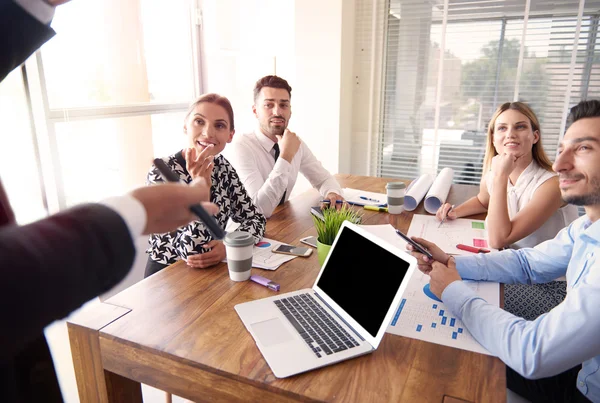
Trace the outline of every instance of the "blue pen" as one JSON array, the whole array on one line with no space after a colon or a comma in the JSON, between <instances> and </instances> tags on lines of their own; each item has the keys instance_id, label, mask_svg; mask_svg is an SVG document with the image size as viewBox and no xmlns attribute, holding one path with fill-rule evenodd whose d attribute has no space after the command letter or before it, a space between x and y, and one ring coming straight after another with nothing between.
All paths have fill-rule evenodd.
<instances>
[{"instance_id":1,"label":"blue pen","mask_svg":"<svg viewBox=\"0 0 600 403\"><path fill-rule=\"evenodd\" d=\"M379 200L374 199L367 197L363 196L359 196L360 198L360 199L379 203Z\"/></svg>"},{"instance_id":2,"label":"blue pen","mask_svg":"<svg viewBox=\"0 0 600 403\"><path fill-rule=\"evenodd\" d=\"M320 203L330 203L330 200L321 200ZM341 200L336 200L336 203L342 203L345 201Z\"/></svg>"}]
</instances>

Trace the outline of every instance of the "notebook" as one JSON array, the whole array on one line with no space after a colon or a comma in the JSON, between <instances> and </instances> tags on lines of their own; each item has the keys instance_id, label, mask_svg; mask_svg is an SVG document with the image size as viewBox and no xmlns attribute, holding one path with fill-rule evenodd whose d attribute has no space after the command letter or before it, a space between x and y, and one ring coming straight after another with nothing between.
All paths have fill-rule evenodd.
<instances>
[{"instance_id":1,"label":"notebook","mask_svg":"<svg viewBox=\"0 0 600 403\"><path fill-rule=\"evenodd\" d=\"M342 226L312 288L292 292L236 305L235 309L276 377L283 378L345 360L375 351L382 339L409 280L417 265L417 260L407 253L359 227L346 221Z\"/></svg>"}]
</instances>

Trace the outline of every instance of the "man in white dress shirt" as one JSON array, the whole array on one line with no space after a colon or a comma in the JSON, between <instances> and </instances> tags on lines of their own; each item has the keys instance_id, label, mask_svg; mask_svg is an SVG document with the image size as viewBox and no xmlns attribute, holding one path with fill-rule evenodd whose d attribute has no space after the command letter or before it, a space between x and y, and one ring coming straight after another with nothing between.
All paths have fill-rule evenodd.
<instances>
[{"instance_id":1,"label":"man in white dress shirt","mask_svg":"<svg viewBox=\"0 0 600 403\"><path fill-rule=\"evenodd\" d=\"M244 134L234 141L230 147L228 158L236 170L249 195L264 215L269 218L276 207L288 199L300 171L330 204L339 208L342 204L343 200L341 187L334 177L328 172L316 158L305 143L293 132L287 128L291 115L291 88L287 81L277 76L266 76L257 81L254 90L254 104L252 109L259 126L252 132Z\"/></svg>"}]
</instances>

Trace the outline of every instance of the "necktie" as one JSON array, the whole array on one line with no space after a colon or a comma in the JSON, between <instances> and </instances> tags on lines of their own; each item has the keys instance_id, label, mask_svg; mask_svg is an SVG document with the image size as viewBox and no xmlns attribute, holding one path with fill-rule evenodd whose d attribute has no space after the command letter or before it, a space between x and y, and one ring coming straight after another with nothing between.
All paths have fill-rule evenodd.
<instances>
[{"instance_id":1,"label":"necktie","mask_svg":"<svg viewBox=\"0 0 600 403\"><path fill-rule=\"evenodd\" d=\"M275 143L273 147L275 153L274 157L275 163L279 157L280 153L280 149L278 143ZM285 190L279 204L280 205L284 203L287 190Z\"/></svg>"}]
</instances>

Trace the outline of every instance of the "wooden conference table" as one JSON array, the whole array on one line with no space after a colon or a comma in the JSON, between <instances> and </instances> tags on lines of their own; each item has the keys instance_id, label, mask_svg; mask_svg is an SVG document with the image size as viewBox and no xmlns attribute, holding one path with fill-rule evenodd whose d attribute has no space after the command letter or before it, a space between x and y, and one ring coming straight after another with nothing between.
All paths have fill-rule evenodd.
<instances>
[{"instance_id":1,"label":"wooden conference table","mask_svg":"<svg viewBox=\"0 0 600 403\"><path fill-rule=\"evenodd\" d=\"M142 402L140 382L195 401L252 402L333 401L366 402L506 402L505 365L497 358L389 334L385 335L378 349L373 353L285 379L276 379L233 308L240 303L274 295L272 291L253 282L235 283L229 279L226 264L204 270L191 269L182 261L138 283L68 322L69 336L81 402ZM298 245L301 237L316 235L309 210L319 199L318 193L312 189L277 208L267 225L266 237ZM281 284L281 293L311 287L319 270L317 254L313 253L309 258L296 258L272 272L253 269ZM344 175L336 175L342 186L383 193L389 179ZM365 224L390 224L406 232L413 213L395 215L363 210ZM476 186L452 185L449 202L459 203L476 194ZM415 213L423 213L422 203Z\"/></svg>"}]
</instances>

